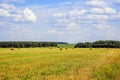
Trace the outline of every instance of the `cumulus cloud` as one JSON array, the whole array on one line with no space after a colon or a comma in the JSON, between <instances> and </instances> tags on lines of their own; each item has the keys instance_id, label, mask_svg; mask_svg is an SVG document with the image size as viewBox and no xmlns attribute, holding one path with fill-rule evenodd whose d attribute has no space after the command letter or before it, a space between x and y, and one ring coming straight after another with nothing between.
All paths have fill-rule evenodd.
<instances>
[{"instance_id":1,"label":"cumulus cloud","mask_svg":"<svg viewBox=\"0 0 120 80\"><path fill-rule=\"evenodd\" d=\"M120 12L118 12L118 13L110 16L111 20L120 20Z\"/></svg>"},{"instance_id":2,"label":"cumulus cloud","mask_svg":"<svg viewBox=\"0 0 120 80\"><path fill-rule=\"evenodd\" d=\"M115 31L113 27L114 26L111 26L107 24L99 24L97 25L96 26L97 30L98 28L97 35L99 36L110 37L115 35Z\"/></svg>"},{"instance_id":3,"label":"cumulus cloud","mask_svg":"<svg viewBox=\"0 0 120 80\"><path fill-rule=\"evenodd\" d=\"M109 18L110 16L106 14L96 14L97 13L99 12L97 10L96 13L94 9L90 10L92 11L86 10L77 10L73 11L75 10L71 11L71 10L65 13L55 13L54 17L57 17L58 19L61 18L59 19L64 18L69 18L70 21L70 19L73 20L77 20L75 21L84 20L107 20L111 18ZM103 13L102 11L98 13ZM94 11L95 12L93 12L93 11ZM64 14L66 15L63 15ZM94 14L94 13L95 13L95 14Z\"/></svg>"},{"instance_id":4,"label":"cumulus cloud","mask_svg":"<svg viewBox=\"0 0 120 80\"><path fill-rule=\"evenodd\" d=\"M54 29L52 29L47 31L48 34L52 34L63 35L66 33L62 31L58 31ZM45 33L44 32L44 34L45 34Z\"/></svg>"},{"instance_id":5,"label":"cumulus cloud","mask_svg":"<svg viewBox=\"0 0 120 80\"><path fill-rule=\"evenodd\" d=\"M67 15L64 13L56 13L54 14L53 15L53 16L58 17L65 17Z\"/></svg>"},{"instance_id":6,"label":"cumulus cloud","mask_svg":"<svg viewBox=\"0 0 120 80\"><path fill-rule=\"evenodd\" d=\"M47 33L54 33L58 32L54 29L47 31Z\"/></svg>"},{"instance_id":7,"label":"cumulus cloud","mask_svg":"<svg viewBox=\"0 0 120 80\"><path fill-rule=\"evenodd\" d=\"M59 11L59 7L57 11L53 13L56 22L55 23L57 27L61 27L69 31L66 32L72 31L71 32L75 33L79 31L83 31L81 32L78 33L80 34L87 32L90 32L90 34L95 34L95 36L99 36L98 35L102 37L105 36L107 37L115 34L115 29L113 27L115 26L110 26L110 23L109 22L113 21L113 24L115 19L120 20L120 14L118 10L114 7L110 5L111 4L106 2L108 1L104 0L105 1L101 0L90 0L88 1L89 0L85 1L85 4L82 4L82 6L79 5L80 7L76 7L76 4L74 8L68 8L67 10L63 9L63 11ZM89 31L84 31L85 29ZM81 6L83 8L80 8ZM87 5L89 6L86 6Z\"/></svg>"},{"instance_id":8,"label":"cumulus cloud","mask_svg":"<svg viewBox=\"0 0 120 80\"><path fill-rule=\"evenodd\" d=\"M110 7L105 7L103 8L93 8L89 11L92 13L101 14L114 14L118 12L114 9Z\"/></svg>"},{"instance_id":9,"label":"cumulus cloud","mask_svg":"<svg viewBox=\"0 0 120 80\"><path fill-rule=\"evenodd\" d=\"M109 13L114 14L118 12L114 9L110 7L106 7L104 8L105 12L109 14Z\"/></svg>"},{"instance_id":10,"label":"cumulus cloud","mask_svg":"<svg viewBox=\"0 0 120 80\"><path fill-rule=\"evenodd\" d=\"M5 18L10 16L9 12L7 10L1 9L0 10L0 17L5 17Z\"/></svg>"},{"instance_id":11,"label":"cumulus cloud","mask_svg":"<svg viewBox=\"0 0 120 80\"><path fill-rule=\"evenodd\" d=\"M8 10L13 10L14 9L15 11L16 7L14 5L5 3L1 3L0 6L0 8Z\"/></svg>"},{"instance_id":12,"label":"cumulus cloud","mask_svg":"<svg viewBox=\"0 0 120 80\"><path fill-rule=\"evenodd\" d=\"M17 14L15 14L11 17L14 17L15 21L20 22L18 21L23 22L36 22L36 18L37 19L35 15L32 10L31 10L27 7L22 11L24 12L19 11L21 12Z\"/></svg>"},{"instance_id":13,"label":"cumulus cloud","mask_svg":"<svg viewBox=\"0 0 120 80\"><path fill-rule=\"evenodd\" d=\"M59 20L56 21L61 21L61 18L63 18L62 21L63 19L66 20L64 19L74 22L80 22L82 19L82 21L84 20L99 21L103 20L104 21L114 20L119 19L120 21L120 15L117 10L116 8L112 7L109 6L111 5L106 2L102 0L89 0L84 3L90 6L91 6L93 7L85 8L87 7L81 8L77 7L72 9L68 9L67 11L59 12L59 11L55 13L54 12L54 17ZM85 4L84 6L86 6Z\"/></svg>"},{"instance_id":14,"label":"cumulus cloud","mask_svg":"<svg viewBox=\"0 0 120 80\"><path fill-rule=\"evenodd\" d=\"M0 4L0 17L2 17L2 19L6 19L6 21L9 20L7 21L11 20L9 21L20 22L36 22L37 19L36 16L33 11L29 8L28 7L24 8L19 8L13 5L5 3L1 3L3 4Z\"/></svg>"},{"instance_id":15,"label":"cumulus cloud","mask_svg":"<svg viewBox=\"0 0 120 80\"><path fill-rule=\"evenodd\" d=\"M73 15L81 15L86 13L88 11L86 9L80 10L75 9L70 11L69 12L68 14L72 16Z\"/></svg>"},{"instance_id":16,"label":"cumulus cloud","mask_svg":"<svg viewBox=\"0 0 120 80\"><path fill-rule=\"evenodd\" d=\"M70 29L74 30L78 29L78 24L74 22L70 22L72 23L67 24L69 30Z\"/></svg>"},{"instance_id":17,"label":"cumulus cloud","mask_svg":"<svg viewBox=\"0 0 120 80\"><path fill-rule=\"evenodd\" d=\"M102 24L100 24L96 26L97 29L102 30L111 30L113 28L111 26L107 25L103 24L105 25Z\"/></svg>"},{"instance_id":18,"label":"cumulus cloud","mask_svg":"<svg viewBox=\"0 0 120 80\"><path fill-rule=\"evenodd\" d=\"M97 34L100 35L99 38L100 39L103 35L106 39L106 35L112 37L111 34L114 34L114 31L113 26L118 27L120 26L116 24L118 22L119 25L120 16L119 8L117 5L117 7L109 1L112 1L110 0L84 0L86 1L81 0L70 2L69 1L67 2L59 3L54 5L52 4L41 6L43 5L32 5L31 8L27 7L17 6L10 3L12 0L5 0L7 2L5 3L1 3L0 5L0 26L6 25L3 23L1 23L1 21L8 23L8 22L11 23L11 22L17 25L18 27L11 26L13 29L12 33L13 32L18 32L21 34L21 31L24 32L28 32L23 28L29 26L33 26L35 25L37 29L32 29L30 30L34 31L34 38L38 39L38 37L36 37L41 33L42 33L41 38L42 40L44 36L46 41L47 38L48 40L48 34L51 38L51 36L56 35L54 40L56 40L60 34L61 35L60 40L63 38L69 38L70 41L72 39L70 38L80 41L80 39L84 39L83 41L90 39L96 39L98 37ZM23 24L22 23L23 27L22 29L21 26L19 26L19 21L20 23L29 22L35 22L37 23L35 24ZM19 1L17 0L13 0L15 2ZM36 14L34 14L33 10L35 10L35 12ZM113 21L117 19L117 22ZM38 21L36 22L36 20L40 20ZM112 26L110 25L111 23L112 25ZM113 1L115 0L111 0ZM36 17L37 14L37 18ZM18 23L16 23L17 21ZM44 26L46 27L43 27ZM119 31L118 32L119 34ZM87 34L88 33L90 34ZM37 36L36 35L37 33ZM83 36L80 36L81 35ZM93 37L94 35L94 38ZM49 39L50 41L50 38Z\"/></svg>"},{"instance_id":19,"label":"cumulus cloud","mask_svg":"<svg viewBox=\"0 0 120 80\"><path fill-rule=\"evenodd\" d=\"M31 10L27 7L26 9L25 7L23 14L24 12L25 19L29 21L34 22L36 21L36 17L32 10Z\"/></svg>"},{"instance_id":20,"label":"cumulus cloud","mask_svg":"<svg viewBox=\"0 0 120 80\"><path fill-rule=\"evenodd\" d=\"M86 5L90 6L101 7L105 7L109 5L104 1L102 0L90 0L86 2Z\"/></svg>"},{"instance_id":21,"label":"cumulus cloud","mask_svg":"<svg viewBox=\"0 0 120 80\"><path fill-rule=\"evenodd\" d=\"M87 14L85 15L83 16L85 17L81 17L82 19L89 20L109 20L109 16L104 14L101 15L97 14ZM81 19L80 18L80 20L81 20Z\"/></svg>"}]
</instances>

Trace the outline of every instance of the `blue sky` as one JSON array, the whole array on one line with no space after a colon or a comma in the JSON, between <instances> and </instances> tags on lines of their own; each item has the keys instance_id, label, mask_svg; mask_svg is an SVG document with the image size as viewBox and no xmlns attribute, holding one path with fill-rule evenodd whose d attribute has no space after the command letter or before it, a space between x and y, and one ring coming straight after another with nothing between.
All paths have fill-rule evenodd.
<instances>
[{"instance_id":1,"label":"blue sky","mask_svg":"<svg viewBox=\"0 0 120 80\"><path fill-rule=\"evenodd\" d=\"M0 41L61 41L73 43L89 41L104 40L120 40L120 36L119 38L120 32L120 0L4 0L0 2Z\"/></svg>"}]
</instances>

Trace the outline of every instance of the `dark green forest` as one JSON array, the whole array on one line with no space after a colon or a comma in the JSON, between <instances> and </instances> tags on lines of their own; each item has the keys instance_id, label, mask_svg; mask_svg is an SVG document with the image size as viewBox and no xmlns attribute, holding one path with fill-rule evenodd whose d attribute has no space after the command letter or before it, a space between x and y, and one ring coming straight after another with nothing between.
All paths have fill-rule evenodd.
<instances>
[{"instance_id":1,"label":"dark green forest","mask_svg":"<svg viewBox=\"0 0 120 80\"><path fill-rule=\"evenodd\" d=\"M75 48L120 48L120 41L106 40L102 41L104 40L99 40L101 41L89 42L81 43L77 43L75 46Z\"/></svg>"},{"instance_id":2,"label":"dark green forest","mask_svg":"<svg viewBox=\"0 0 120 80\"><path fill-rule=\"evenodd\" d=\"M29 41L24 42L20 41L22 42L0 42L0 47L3 48L29 48L32 47L30 48L39 47L56 47L58 43L56 42L27 42ZM61 43L62 45L62 42L58 42ZM63 43L64 43L64 42L63 41Z\"/></svg>"},{"instance_id":3,"label":"dark green forest","mask_svg":"<svg viewBox=\"0 0 120 80\"><path fill-rule=\"evenodd\" d=\"M69 44L65 42L39 42L25 41L18 41L20 42L16 41L10 41L8 42L0 42L0 48L27 48L42 47L57 47L59 43L60 44ZM102 41L104 40L100 40L100 41L91 42L87 42L81 43L83 42L78 43L73 47L75 48L120 48L120 41L106 40Z\"/></svg>"}]
</instances>

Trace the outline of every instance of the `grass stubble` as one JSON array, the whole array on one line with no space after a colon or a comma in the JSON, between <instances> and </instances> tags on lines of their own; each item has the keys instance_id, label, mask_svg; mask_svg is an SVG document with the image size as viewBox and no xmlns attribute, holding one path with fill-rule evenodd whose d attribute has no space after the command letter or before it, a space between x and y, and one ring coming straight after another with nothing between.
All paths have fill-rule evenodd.
<instances>
[{"instance_id":1,"label":"grass stubble","mask_svg":"<svg viewBox=\"0 0 120 80\"><path fill-rule=\"evenodd\" d=\"M8 49L10 48L0 48L0 80L120 80L120 49L93 49L91 50L87 48L76 49L68 48L69 49L62 48L62 50L59 50L59 48L22 48L18 49L16 48L13 50Z\"/></svg>"}]
</instances>

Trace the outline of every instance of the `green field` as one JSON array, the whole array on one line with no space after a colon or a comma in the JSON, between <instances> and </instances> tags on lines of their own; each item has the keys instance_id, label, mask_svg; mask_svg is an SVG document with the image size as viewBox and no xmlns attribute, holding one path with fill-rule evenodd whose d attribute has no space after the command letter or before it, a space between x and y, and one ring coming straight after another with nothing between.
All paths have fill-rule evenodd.
<instances>
[{"instance_id":1,"label":"green field","mask_svg":"<svg viewBox=\"0 0 120 80\"><path fill-rule=\"evenodd\" d=\"M75 44L58 44L58 47L65 48L74 48Z\"/></svg>"},{"instance_id":2,"label":"green field","mask_svg":"<svg viewBox=\"0 0 120 80\"><path fill-rule=\"evenodd\" d=\"M84 48L80 49L68 48L69 49L62 48L62 50L61 50L58 48L21 48L19 49L15 48L14 50L10 50L10 48L0 48L0 80L120 80L120 49L93 49L91 50L87 48L85 50Z\"/></svg>"}]
</instances>

